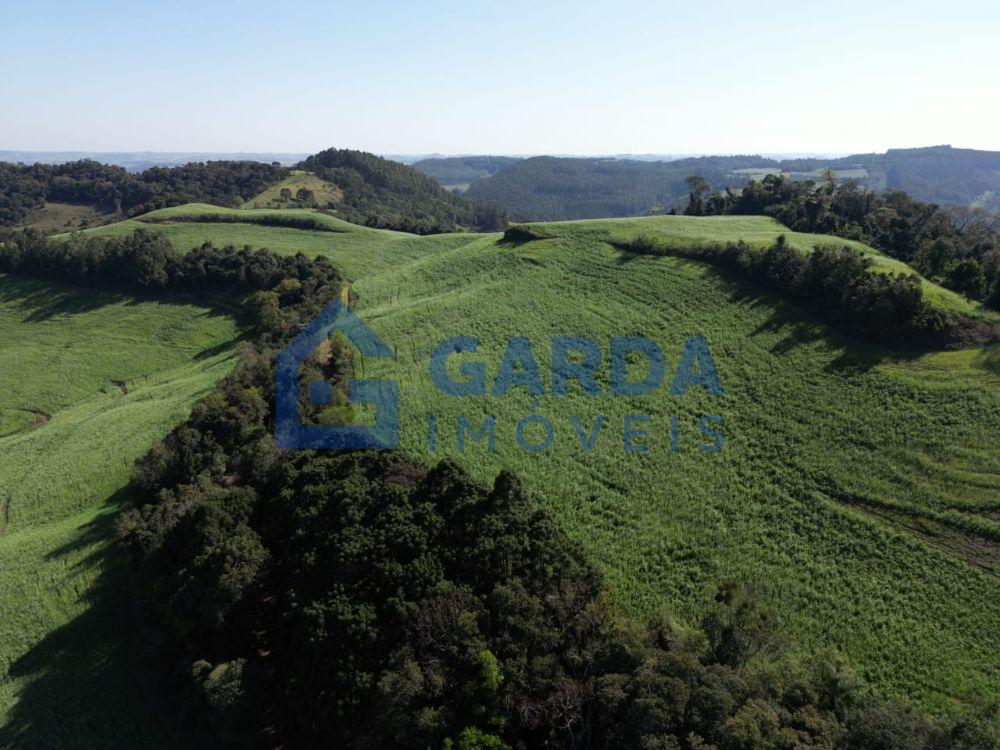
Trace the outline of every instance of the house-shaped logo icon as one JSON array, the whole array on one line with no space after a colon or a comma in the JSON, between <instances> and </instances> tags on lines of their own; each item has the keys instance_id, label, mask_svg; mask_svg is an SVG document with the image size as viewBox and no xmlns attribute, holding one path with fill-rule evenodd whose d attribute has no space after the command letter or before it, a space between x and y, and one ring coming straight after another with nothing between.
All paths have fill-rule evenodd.
<instances>
[{"instance_id":1,"label":"house-shaped logo icon","mask_svg":"<svg viewBox=\"0 0 1000 750\"><path fill-rule=\"evenodd\" d=\"M373 404L376 410L375 426L302 424L299 400L301 364L324 340L335 332L341 333L365 358L394 358L394 352L340 300L334 300L277 356L275 379L276 419L276 440L278 448L330 450L396 448L399 440L399 390L397 382L382 380L353 380L348 387L348 399L355 404ZM323 381L310 383L310 395L315 402L322 403L329 399L329 384Z\"/></svg>"}]
</instances>

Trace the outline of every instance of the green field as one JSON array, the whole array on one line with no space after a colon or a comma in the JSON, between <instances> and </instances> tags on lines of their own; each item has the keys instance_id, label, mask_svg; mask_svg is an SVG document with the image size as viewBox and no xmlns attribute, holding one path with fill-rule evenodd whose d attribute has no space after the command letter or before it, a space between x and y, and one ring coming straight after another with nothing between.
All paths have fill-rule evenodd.
<instances>
[{"instance_id":1,"label":"green field","mask_svg":"<svg viewBox=\"0 0 1000 750\"><path fill-rule=\"evenodd\" d=\"M691 623L706 609L715 581L727 576L756 580L783 614L789 634L805 648L838 648L877 690L943 713L973 699L1000 693L1000 669L994 645L1000 641L1000 453L1000 348L934 353L915 358L846 340L776 297L696 261L620 253L608 242L645 234L680 244L737 240L766 246L781 232L803 252L831 238L791 233L766 218L654 218L535 224L549 239L517 245L499 242L499 235L446 235L422 238L355 227L342 232L307 231L254 225L181 221L156 225L181 249L206 241L326 254L351 278L358 314L398 353L395 361L363 361L364 377L391 377L401 384L402 447L430 461L449 454L485 480L505 466L514 467L605 570L620 605L633 614L650 615L664 608ZM524 451L515 440L516 422L532 412L533 398L519 388L506 397L443 397L426 374L429 354L442 339L457 334L478 337L482 348L457 359L487 362L490 385L508 336L529 336L547 384L550 338L577 335L597 340L605 355L600 380L607 385L608 340L614 335L655 338L667 354L668 378L688 335L706 336L727 395L713 398L696 388L681 399L662 390L644 397L542 396L535 407L554 424L554 444L537 454ZM459 454L454 431L459 415L477 427L487 414L495 417L496 453L472 441ZM625 453L622 432L625 414L649 415L650 451ZM699 451L698 417L722 415L726 446L715 454ZM571 420L574 415L589 428L599 414L607 421L590 453L580 447ZM969 301L933 287L938 303L976 312ZM439 418L438 450L427 452L428 416ZM131 221L94 231L118 234L144 222ZM670 448L670 417L679 423L678 451ZM205 207L182 207L171 212L208 211Z\"/></svg>"},{"instance_id":2,"label":"green field","mask_svg":"<svg viewBox=\"0 0 1000 750\"><path fill-rule=\"evenodd\" d=\"M85 235L125 236L140 228L156 230L167 237L176 248L187 250L209 242L221 247L226 245L264 247L281 254L305 253L311 255L326 255L336 262L342 257L350 257L350 273L362 273L371 265L378 265L380 252L391 245L393 252L405 257L419 257L428 245L419 237L405 233L359 226L310 209L254 210L226 209L204 204L189 204L185 206L154 211L140 217L85 231ZM249 217L267 216L310 217L324 223L331 231L307 230L250 223ZM206 215L230 217L234 222L196 221ZM469 235L447 235L453 244L465 241Z\"/></svg>"},{"instance_id":3,"label":"green field","mask_svg":"<svg viewBox=\"0 0 1000 750\"><path fill-rule=\"evenodd\" d=\"M232 346L239 333L230 318L193 305L137 300L0 275L0 547L0 747L190 747L190 738L165 710L164 698L144 670L118 574L118 560L109 547L133 461L184 417L194 402L209 391L233 364Z\"/></svg>"}]
</instances>

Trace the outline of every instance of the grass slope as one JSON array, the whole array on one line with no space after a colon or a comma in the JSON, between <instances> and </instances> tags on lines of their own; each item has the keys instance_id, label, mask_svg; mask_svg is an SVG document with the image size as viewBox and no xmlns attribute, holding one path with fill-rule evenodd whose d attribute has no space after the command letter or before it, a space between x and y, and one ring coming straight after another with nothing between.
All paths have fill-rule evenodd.
<instances>
[{"instance_id":1,"label":"grass slope","mask_svg":"<svg viewBox=\"0 0 1000 750\"><path fill-rule=\"evenodd\" d=\"M151 229L163 233L177 249L188 250L209 241L220 247L230 244L237 246L265 247L277 253L288 254L303 252L311 256L326 255L351 279L381 266L391 258L410 259L423 256L429 247L449 247L463 244L476 235L462 234L437 235L429 239L402 232L358 226L310 209L252 210L226 209L206 204L188 204L184 206L153 211L140 217L83 232L103 236L125 236L140 228ZM269 216L296 218L306 217L323 223L330 231L269 226L254 222ZM206 216L224 217L226 222L203 220Z\"/></svg>"},{"instance_id":2,"label":"grass slope","mask_svg":"<svg viewBox=\"0 0 1000 750\"><path fill-rule=\"evenodd\" d=\"M365 377L391 376L401 382L402 446L430 460L452 454L483 479L507 465L516 468L602 564L625 608L646 615L666 606L689 622L700 615L715 581L726 576L757 579L784 614L792 636L810 648L840 648L878 689L944 712L969 697L996 695L1000 687L994 644L1000 639L999 523L1000 457L994 438L1000 429L1000 351L994 349L902 359L838 338L788 305L698 263L674 259L625 256L583 232L624 232L617 223L593 222L587 225L551 225L553 240L504 246L488 235L447 250L428 241L427 255L404 262L388 257L385 267L355 281L358 313L398 352L396 363L365 362ZM537 410L552 421L556 440L546 452L528 454L515 442L516 421L532 412L532 398L522 389L506 398L441 397L426 375L430 350L447 335L472 335L482 340L480 351L463 359L486 361L492 379L508 336L530 336L547 380L548 342L553 335L586 335L606 345L612 335L646 335L659 341L673 367L685 337L697 333L709 339L728 395L718 400L707 396L622 398L541 397ZM472 442L459 452L454 426L461 415L477 426L488 414L496 417L496 454ZM653 446L649 453L624 453L621 433L625 414L647 414ZM719 455L698 451L697 418L703 414L723 415L728 444ZM580 449L571 420L575 414L588 429L601 414L607 425L591 453ZM434 414L442 426L434 455L427 448L427 418ZM669 450L669 420L679 417L680 450Z\"/></svg>"},{"instance_id":3,"label":"grass slope","mask_svg":"<svg viewBox=\"0 0 1000 750\"><path fill-rule=\"evenodd\" d=\"M418 253L432 241L422 241L410 234L362 227L310 209L250 210L226 209L206 204L187 204L183 206L154 211L137 218L91 229L84 233L106 236L123 236L140 227L154 227L168 237L175 247L185 250L209 241L219 245L266 247L280 253L325 254L339 264L349 279L370 265L362 257L395 243L406 243L393 251ZM650 235L669 243L685 245L734 242L740 240L757 247L771 246L779 234L784 234L792 246L807 253L820 244L849 245L873 259L874 269L884 272L913 274L914 270L906 264L861 243L828 236L793 232L770 217L706 217L661 216L532 224L546 234L555 226L561 235L599 241L623 239L638 234ZM991 320L1000 320L1000 314L923 278L924 295L933 303L945 309ZM307 218L320 222L331 232L262 225L269 217ZM473 234L448 235L447 245L461 244Z\"/></svg>"},{"instance_id":4,"label":"grass slope","mask_svg":"<svg viewBox=\"0 0 1000 750\"><path fill-rule=\"evenodd\" d=\"M165 713L164 699L147 677L114 572L119 562L108 547L134 459L184 417L196 399L208 392L232 364L231 346L238 333L231 319L194 306L143 301L0 275L0 416L5 427L0 442L0 725L0 747L56 748L61 747L191 747L191 737Z\"/></svg>"},{"instance_id":5,"label":"grass slope","mask_svg":"<svg viewBox=\"0 0 1000 750\"><path fill-rule=\"evenodd\" d=\"M667 607L688 622L699 616L715 581L728 575L762 581L766 596L783 610L791 635L807 647L841 649L876 688L942 712L969 698L1000 693L1000 672L993 645L1000 640L1000 584L997 579L1000 498L1000 349L974 350L905 357L847 341L769 294L697 262L620 254L608 242L642 233L681 243L743 240L768 245L780 232L804 252L831 238L791 233L767 219L652 217L535 225L551 238L521 245L501 244L497 234L415 238L357 229L343 233L277 229L258 225L177 223L160 226L180 248L207 240L327 254L352 278L358 312L397 352L396 362L365 361L364 377L392 377L401 383L402 446L429 461L452 454L484 480L506 465L517 469L603 566L623 606L640 615ZM445 398L428 382L427 363L432 347L453 334L480 338L481 351L464 359L487 361L492 379L508 336L530 336L544 372L552 335L588 335L605 348L610 336L639 335L657 339L673 367L687 335L707 336L727 392L720 400L693 392L685 397L591 398L543 396L536 409L552 421L556 438L550 449L532 455L515 441L516 421L531 413L533 399L520 388L506 398ZM461 414L476 426L488 414L496 417L496 454L473 442L458 451L454 425ZM622 431L625 414L649 414L650 452L624 453ZM721 414L728 443L718 455L698 451L698 416ZM599 414L607 421L591 453L579 448L571 417L589 427ZM427 419L434 414L441 426L436 453L427 448ZM938 303L976 312L967 301L930 289ZM669 419L679 419L679 451L670 451ZM116 224L96 232L122 231Z\"/></svg>"},{"instance_id":6,"label":"grass slope","mask_svg":"<svg viewBox=\"0 0 1000 750\"><path fill-rule=\"evenodd\" d=\"M640 234L649 235L676 246L690 246L702 244L722 244L742 239L751 246L764 247L771 246L779 235L784 235L791 246L803 252L811 252L817 245L832 244L852 247L871 259L875 270L885 273L902 274L916 274L915 270L907 264L860 242L824 235L793 232L773 218L762 216L732 216L710 217L665 216L532 224L544 233L550 233L557 226L559 235L601 240L609 237L614 240L623 239ZM947 310L1000 321L1000 314L987 308L933 282L922 278L924 292L929 301Z\"/></svg>"},{"instance_id":7,"label":"grass slope","mask_svg":"<svg viewBox=\"0 0 1000 750\"><path fill-rule=\"evenodd\" d=\"M64 232L108 223L116 218L114 213L101 210L91 205L64 203L48 201L42 207L33 211L21 222L21 226L30 227L43 232Z\"/></svg>"}]
</instances>

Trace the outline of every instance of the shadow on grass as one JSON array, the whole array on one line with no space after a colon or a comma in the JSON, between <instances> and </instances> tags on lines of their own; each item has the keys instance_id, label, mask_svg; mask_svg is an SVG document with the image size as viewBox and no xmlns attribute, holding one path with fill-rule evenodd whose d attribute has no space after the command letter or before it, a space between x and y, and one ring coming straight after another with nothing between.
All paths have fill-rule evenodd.
<instances>
[{"instance_id":1,"label":"shadow on grass","mask_svg":"<svg viewBox=\"0 0 1000 750\"><path fill-rule=\"evenodd\" d=\"M85 552L85 564L100 571L94 584L84 595L88 608L70 622L52 631L11 664L8 676L22 683L17 700L0 729L0 747L24 750L58 750L65 748L102 750L207 748L211 746L188 726L160 678L161 671L144 657L139 628L129 604L125 562L114 542L114 523L127 494L123 490L108 500L105 512L79 528L73 540L47 554L48 561Z\"/></svg>"},{"instance_id":2,"label":"shadow on grass","mask_svg":"<svg viewBox=\"0 0 1000 750\"><path fill-rule=\"evenodd\" d=\"M48 282L7 274L4 283L0 285L0 303L10 304L25 314L24 322L39 322L53 318L81 314L119 303L127 298L117 295L90 289L68 286L58 282Z\"/></svg>"},{"instance_id":3,"label":"shadow on grass","mask_svg":"<svg viewBox=\"0 0 1000 750\"><path fill-rule=\"evenodd\" d=\"M914 360L936 349L923 349L871 343L841 331L833 324L824 320L794 300L785 298L779 293L765 288L731 270L713 265L705 261L666 254L660 255L634 252L613 245L618 252L616 263L626 265L642 259L668 257L683 267L692 266L702 270L705 274L724 281L732 290L725 301L731 304L749 306L760 303L772 308L769 317L754 329L750 336L757 336L765 333L782 337L768 349L775 356L787 355L800 347L823 343L835 356L824 369L845 374L865 373L883 362ZM982 368L1000 374L1000 345L993 345L984 349L976 363Z\"/></svg>"},{"instance_id":4,"label":"shadow on grass","mask_svg":"<svg viewBox=\"0 0 1000 750\"><path fill-rule=\"evenodd\" d=\"M146 303L193 305L205 309L205 315L236 318L242 311L239 305L208 297L185 293L181 294L167 291L158 294L137 292L126 294L113 293L92 287L72 285L56 280L49 281L11 274L1 274L4 283L0 284L0 304L9 304L24 314L23 322L34 323L91 312L112 305L135 305Z\"/></svg>"}]
</instances>

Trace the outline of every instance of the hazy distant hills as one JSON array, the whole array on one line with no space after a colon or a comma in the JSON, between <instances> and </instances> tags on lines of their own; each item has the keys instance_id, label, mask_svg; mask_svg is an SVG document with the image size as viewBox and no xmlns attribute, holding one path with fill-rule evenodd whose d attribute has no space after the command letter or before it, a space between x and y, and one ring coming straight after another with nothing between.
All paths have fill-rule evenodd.
<instances>
[{"instance_id":1,"label":"hazy distant hills","mask_svg":"<svg viewBox=\"0 0 1000 750\"><path fill-rule=\"evenodd\" d=\"M1000 152L936 146L847 156L805 155L690 156L637 154L597 157L551 156L504 156L482 155L444 156L392 155L390 160L409 164L447 189L460 192L475 202L500 208L521 219L550 220L646 215L683 207L687 198L686 176L699 175L717 189L744 186L748 180L779 172L794 179L820 179L825 169L834 169L839 179L853 179L875 190L903 190L919 200L984 208L1000 212ZM195 162L220 161L251 161L293 166L305 160L306 154L271 152L208 153L204 152L58 152L0 151L0 162L58 164L84 159L120 166L137 173L154 166L173 167Z\"/></svg>"},{"instance_id":2,"label":"hazy distant hills","mask_svg":"<svg viewBox=\"0 0 1000 750\"><path fill-rule=\"evenodd\" d=\"M179 166L194 162L217 161L252 161L268 163L277 162L283 166L290 166L308 157L309 153L231 152L104 152L72 151L28 151L0 150L0 162L32 164L60 164L85 159L92 160L105 164L120 166L132 172L139 172L154 166L165 167Z\"/></svg>"},{"instance_id":3,"label":"hazy distant hills","mask_svg":"<svg viewBox=\"0 0 1000 750\"><path fill-rule=\"evenodd\" d=\"M779 159L757 155L672 158L633 157L627 158L540 157L524 158L473 156L436 158L418 161L412 165L447 187L464 189L470 199L498 206L524 219L553 220L641 215L683 206L688 192L683 178L693 174L706 178L714 188L737 187L769 173L781 173L796 179L819 179L825 169L833 169L840 179L855 179L872 190L899 189L920 200L943 204L955 204L1000 210L1000 152L938 146L912 149L891 149L883 154L859 154L841 157L799 157Z\"/></svg>"}]
</instances>

